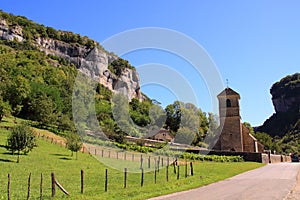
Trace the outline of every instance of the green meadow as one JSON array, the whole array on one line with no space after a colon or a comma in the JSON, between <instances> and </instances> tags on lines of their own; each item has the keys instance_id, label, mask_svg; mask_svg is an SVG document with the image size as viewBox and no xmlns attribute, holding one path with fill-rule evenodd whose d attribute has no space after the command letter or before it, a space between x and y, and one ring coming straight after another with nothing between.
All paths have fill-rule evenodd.
<instances>
[{"instance_id":1,"label":"green meadow","mask_svg":"<svg viewBox=\"0 0 300 200\"><path fill-rule=\"evenodd\" d=\"M43 199L51 199L51 171L55 174L56 180L70 193L69 197L56 187L56 195L54 199L122 199L146 199L152 197L198 187L228 178L243 172L263 166L261 163L245 162L228 162L224 163L214 162L193 162L194 176L185 177L185 165L180 165L180 173L179 180L173 170L173 166L169 166L169 181L166 180L166 167L161 168L156 174L157 178L156 184L154 181L154 171L145 170L143 187L141 184L141 173L134 173L128 172L127 177L127 187L124 189L124 171L109 167L119 165L119 169L130 168L133 164L128 161L117 160L116 158L102 158L102 162L100 158L96 159L92 154L78 152L78 160L76 160L75 155L71 156L71 152L64 147L41 139L37 139L37 146L27 155L21 155L20 159L20 163L16 163L17 155L12 155L5 149L7 135L10 131L5 129L0 129L0 179L1 183L0 188L0 199L7 199L7 186L8 174L10 174L11 184L10 183L11 199L26 199L27 194L28 177L31 172L31 184L30 199L40 199L40 193L41 173L43 177L42 187ZM80 174L82 169L84 172L84 193L81 194L81 181ZM107 192L104 191L105 181L105 169L108 169L108 177ZM107 166L102 163L110 163L111 161L112 165ZM133 161L138 165L140 161Z\"/></svg>"}]
</instances>

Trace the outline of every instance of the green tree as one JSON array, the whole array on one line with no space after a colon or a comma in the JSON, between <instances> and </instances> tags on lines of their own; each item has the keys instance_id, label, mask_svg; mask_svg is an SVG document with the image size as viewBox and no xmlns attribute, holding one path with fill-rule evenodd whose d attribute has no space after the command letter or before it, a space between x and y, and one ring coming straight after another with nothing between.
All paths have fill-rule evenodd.
<instances>
[{"instance_id":1,"label":"green tree","mask_svg":"<svg viewBox=\"0 0 300 200\"><path fill-rule=\"evenodd\" d=\"M83 144L79 136L80 135L74 134L76 133L72 133L68 135L66 139L66 143L67 147L72 153L71 157L72 155L73 157L73 152L77 153L76 154L76 161L78 158L77 152L81 149Z\"/></svg>"},{"instance_id":2,"label":"green tree","mask_svg":"<svg viewBox=\"0 0 300 200\"><path fill-rule=\"evenodd\" d=\"M243 125L244 125L249 129L250 133L250 134L254 136L255 132L254 134L254 129L253 128L249 122L244 122Z\"/></svg>"},{"instance_id":3,"label":"green tree","mask_svg":"<svg viewBox=\"0 0 300 200\"><path fill-rule=\"evenodd\" d=\"M10 115L11 111L11 108L8 102L3 101L2 97L0 95L0 122L2 122L3 117L7 115Z\"/></svg>"},{"instance_id":4,"label":"green tree","mask_svg":"<svg viewBox=\"0 0 300 200\"><path fill-rule=\"evenodd\" d=\"M205 141L204 142L210 146L211 149L215 144L216 141L218 137L217 136L218 123L218 116L214 114L209 112L208 115L208 128L207 133L205 137Z\"/></svg>"},{"instance_id":5,"label":"green tree","mask_svg":"<svg viewBox=\"0 0 300 200\"><path fill-rule=\"evenodd\" d=\"M58 120L58 129L63 130L61 131L66 131L66 130L70 131L74 131L75 127L74 128L74 124L72 120L70 120L69 116L65 115L63 115L59 117Z\"/></svg>"},{"instance_id":6,"label":"green tree","mask_svg":"<svg viewBox=\"0 0 300 200\"><path fill-rule=\"evenodd\" d=\"M31 113L30 119L32 119L39 122L40 125L44 126L52 124L57 121L57 114L55 111L55 105L51 98L43 94L44 95L36 96L36 97L31 99L29 111L30 109Z\"/></svg>"},{"instance_id":7,"label":"green tree","mask_svg":"<svg viewBox=\"0 0 300 200\"><path fill-rule=\"evenodd\" d=\"M272 150L274 148L273 141L272 137L266 133L262 132L256 132L254 135L254 136L259 142L263 144L265 149L270 150Z\"/></svg>"},{"instance_id":8,"label":"green tree","mask_svg":"<svg viewBox=\"0 0 300 200\"><path fill-rule=\"evenodd\" d=\"M118 76L120 76L122 73L126 68L133 69L135 68L131 66L128 61L121 58L119 58L115 60L108 66L109 70Z\"/></svg>"},{"instance_id":9,"label":"green tree","mask_svg":"<svg viewBox=\"0 0 300 200\"><path fill-rule=\"evenodd\" d=\"M166 118L166 116L165 112L161 106L157 105L155 105L155 104L151 106L149 111L149 115L151 122L151 126L155 126L160 128L161 127L165 124L167 116Z\"/></svg>"},{"instance_id":10,"label":"green tree","mask_svg":"<svg viewBox=\"0 0 300 200\"><path fill-rule=\"evenodd\" d=\"M20 156L20 152L23 151L25 155L26 154L30 151L32 150L35 145L35 138L36 138L35 134L32 129L24 124L20 124L22 125L15 126L12 130L7 139L7 149L13 152L12 153L13 155L16 150L18 155L17 162L18 164L19 162Z\"/></svg>"},{"instance_id":11,"label":"green tree","mask_svg":"<svg viewBox=\"0 0 300 200\"><path fill-rule=\"evenodd\" d=\"M193 143L193 142L196 138L196 133L190 129L186 127L182 127L180 128L179 128L176 134L174 142L176 143L185 144L189 145Z\"/></svg>"},{"instance_id":12,"label":"green tree","mask_svg":"<svg viewBox=\"0 0 300 200\"><path fill-rule=\"evenodd\" d=\"M8 95L7 98L9 100L12 107L12 110L14 115L18 115L21 110L23 106L23 103L22 103L27 97L30 92L30 87L29 80L24 77L25 76L17 75L18 76L14 77L13 83L10 88L8 88L6 95Z\"/></svg>"},{"instance_id":13,"label":"green tree","mask_svg":"<svg viewBox=\"0 0 300 200\"><path fill-rule=\"evenodd\" d=\"M198 135L200 136L198 136L201 143L197 144L200 146L202 146L202 143L207 135L209 127L209 122L206 116L206 113L202 112L199 108L199 126Z\"/></svg>"},{"instance_id":14,"label":"green tree","mask_svg":"<svg viewBox=\"0 0 300 200\"><path fill-rule=\"evenodd\" d=\"M170 128L171 131L177 132L178 128L179 129L181 121L181 103L179 101L175 101L174 103L169 105L165 108L166 116L167 116L166 123L165 122L166 127Z\"/></svg>"},{"instance_id":15,"label":"green tree","mask_svg":"<svg viewBox=\"0 0 300 200\"><path fill-rule=\"evenodd\" d=\"M141 127L144 127L150 124L151 120L149 116L149 111L151 104L152 103L146 100L141 102L138 99L134 98L133 98L130 103L130 114L131 118L135 124Z\"/></svg>"}]
</instances>

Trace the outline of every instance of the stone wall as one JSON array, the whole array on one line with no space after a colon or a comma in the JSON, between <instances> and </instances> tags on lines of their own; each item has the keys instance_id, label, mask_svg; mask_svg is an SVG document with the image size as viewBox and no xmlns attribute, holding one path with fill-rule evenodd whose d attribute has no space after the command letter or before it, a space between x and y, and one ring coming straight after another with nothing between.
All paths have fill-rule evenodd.
<instances>
[{"instance_id":1,"label":"stone wall","mask_svg":"<svg viewBox=\"0 0 300 200\"><path fill-rule=\"evenodd\" d=\"M262 156L262 162L265 163L274 163L287 162L291 162L291 156L285 155L279 155L269 154L263 153Z\"/></svg>"},{"instance_id":2,"label":"stone wall","mask_svg":"<svg viewBox=\"0 0 300 200\"><path fill-rule=\"evenodd\" d=\"M198 153L206 155L213 155L236 156L242 156L245 161L258 162L262 162L262 158L261 153L247 152L243 152L225 151L218 151L200 150L189 150L189 149L185 151L189 152Z\"/></svg>"},{"instance_id":3,"label":"stone wall","mask_svg":"<svg viewBox=\"0 0 300 200\"><path fill-rule=\"evenodd\" d=\"M287 162L291 162L291 156L283 155L278 155L262 153L246 152L240 152L224 151L220 151L198 150L187 150L187 152L200 153L200 154L209 155L216 155L235 156L239 156L243 157L244 161L256 162L265 163L274 163Z\"/></svg>"},{"instance_id":4,"label":"stone wall","mask_svg":"<svg viewBox=\"0 0 300 200\"><path fill-rule=\"evenodd\" d=\"M243 146L241 125L239 116L234 116L236 117L227 117L224 124L220 138L221 149L219 150L226 151L235 151L239 152L243 151Z\"/></svg>"},{"instance_id":5,"label":"stone wall","mask_svg":"<svg viewBox=\"0 0 300 200\"><path fill-rule=\"evenodd\" d=\"M269 158L268 154L262 153L261 158L262 156L262 163L267 163L265 164L269 163Z\"/></svg>"},{"instance_id":6,"label":"stone wall","mask_svg":"<svg viewBox=\"0 0 300 200\"><path fill-rule=\"evenodd\" d=\"M256 152L255 146L255 142L254 138L250 136L250 132L248 128L242 124L242 128L243 140L243 151L248 152Z\"/></svg>"}]
</instances>

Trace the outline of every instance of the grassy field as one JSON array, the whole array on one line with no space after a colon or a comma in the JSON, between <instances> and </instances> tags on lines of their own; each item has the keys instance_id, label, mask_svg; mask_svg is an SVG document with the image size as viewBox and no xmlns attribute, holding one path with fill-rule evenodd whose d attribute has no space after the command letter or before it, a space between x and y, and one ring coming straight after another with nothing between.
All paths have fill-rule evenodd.
<instances>
[{"instance_id":1,"label":"grassy field","mask_svg":"<svg viewBox=\"0 0 300 200\"><path fill-rule=\"evenodd\" d=\"M154 183L154 172L147 172L144 176L144 187L140 186L141 177L141 173L128 173L127 188L123 189L123 181L124 177L123 172L106 166L92 155L82 153L78 153L78 161L75 156L71 157L71 152L61 146L42 140L38 139L37 143L38 147L34 148L28 155L22 155L20 159L20 163L15 163L17 155L12 155L4 148L8 131L0 128L0 164L1 168L0 173L0 199L7 199L7 176L10 172L11 180L11 199L26 199L27 193L27 185L29 173L32 173L31 180L31 199L39 199L39 192L41 172L43 175L43 199L51 199L51 180L50 176L51 172L55 173L56 178L65 188L71 195L67 196L57 189L55 199L131 199L146 199L151 197L194 188L224 179L249 170L262 166L264 164L247 162L235 163L194 162L194 176L189 176L185 178L184 167L180 166L180 179L177 181L177 176L173 172L173 168L169 168L169 182L166 181L166 168L162 168L157 175L157 184ZM80 194L80 172L81 168L85 173L85 187L84 194ZM108 191L104 192L105 169L108 168ZM128 162L117 161L111 157L111 162L119 162L124 168L129 166ZM109 162L107 158L105 163Z\"/></svg>"}]
</instances>

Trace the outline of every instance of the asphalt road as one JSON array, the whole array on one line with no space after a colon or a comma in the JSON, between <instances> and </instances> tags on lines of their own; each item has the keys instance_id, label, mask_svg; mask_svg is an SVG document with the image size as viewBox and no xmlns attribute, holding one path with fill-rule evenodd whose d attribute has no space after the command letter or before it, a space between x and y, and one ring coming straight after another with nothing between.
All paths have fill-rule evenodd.
<instances>
[{"instance_id":1,"label":"asphalt road","mask_svg":"<svg viewBox=\"0 0 300 200\"><path fill-rule=\"evenodd\" d=\"M168 195L149 199L151 200L219 200L283 200L289 193L293 188L296 183L297 174L300 169L300 163L280 163L278 164L272 164L253 170L244 173L225 180L195 189L182 192L175 193Z\"/></svg>"}]
</instances>

